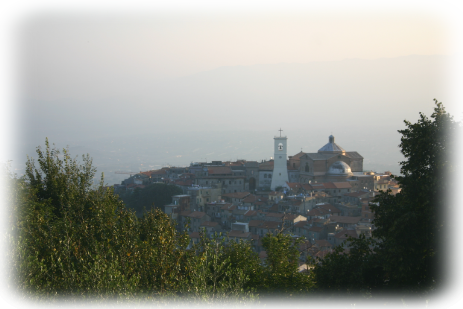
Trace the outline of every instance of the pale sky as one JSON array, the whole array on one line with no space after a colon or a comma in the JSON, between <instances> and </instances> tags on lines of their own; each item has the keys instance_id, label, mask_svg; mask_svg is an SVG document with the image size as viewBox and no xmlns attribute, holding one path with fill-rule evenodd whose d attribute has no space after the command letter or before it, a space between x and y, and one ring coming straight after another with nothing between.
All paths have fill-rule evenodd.
<instances>
[{"instance_id":1,"label":"pale sky","mask_svg":"<svg viewBox=\"0 0 463 309\"><path fill-rule=\"evenodd\" d=\"M306 63L316 61L330 61L355 58L366 59L388 58L411 55L449 55L459 52L454 39L455 20L451 2L388 1L371 4L367 1L328 1L323 4L307 4L297 1L230 1L219 4L209 1L172 1L168 4L158 1L148 4L136 1L123 1L109 7L87 1L72 2L64 5L57 1L43 1L39 4L21 1L22 5L13 6L6 18L10 51L13 55L14 68L27 67L26 76L19 76L20 95L46 100L67 97L83 97L82 88L93 98L115 88L122 90L121 84L129 85L133 76L148 83L165 78L182 76L226 66L285 63Z\"/></svg>"}]
</instances>

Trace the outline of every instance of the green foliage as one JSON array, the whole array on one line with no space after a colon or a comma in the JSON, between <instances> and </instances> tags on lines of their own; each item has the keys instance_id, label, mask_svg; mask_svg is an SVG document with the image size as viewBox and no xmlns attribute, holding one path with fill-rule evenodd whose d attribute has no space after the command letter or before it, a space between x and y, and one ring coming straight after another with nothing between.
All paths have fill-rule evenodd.
<instances>
[{"instance_id":1,"label":"green foliage","mask_svg":"<svg viewBox=\"0 0 463 309\"><path fill-rule=\"evenodd\" d=\"M219 237L209 240L203 237L199 244L188 250L190 239L186 233L179 233L168 216L158 209L152 209L139 218L130 210L126 208L112 190L103 186L103 178L98 188L91 187L95 171L88 156L83 157L81 165L76 159L71 159L67 151L59 152L47 143L45 150L38 149L38 168L32 159L28 160L26 178L15 180L11 196L15 216L11 216L13 231L10 238L13 250L12 257L15 274L13 276L19 289L30 297L46 299L63 296L69 297L134 299L138 297L162 299L166 297L175 298L186 296L209 301L226 300L230 297L243 301L253 298L252 290L257 281L259 261L257 255L253 254L249 243L227 241Z\"/></svg>"},{"instance_id":2,"label":"green foliage","mask_svg":"<svg viewBox=\"0 0 463 309\"><path fill-rule=\"evenodd\" d=\"M298 272L300 254L299 247L304 240L303 238L295 238L288 234L284 234L280 232L275 236L268 234L262 239L262 244L266 251L267 255L265 266L263 271L261 291L267 294L278 294L288 296L292 296L304 293L310 291L313 285L312 277L304 273Z\"/></svg>"},{"instance_id":3,"label":"green foliage","mask_svg":"<svg viewBox=\"0 0 463 309\"><path fill-rule=\"evenodd\" d=\"M181 194L184 192L178 186L158 183L154 183L149 185L142 189L136 188L133 193L129 192L119 195L127 207L132 209L136 212L137 216L141 217L145 211L145 207L153 207L162 209L163 205L170 204L172 200L172 196Z\"/></svg>"},{"instance_id":4,"label":"green foliage","mask_svg":"<svg viewBox=\"0 0 463 309\"><path fill-rule=\"evenodd\" d=\"M385 275L382 266L381 255L375 254L372 249L376 246L376 241L369 239L365 239L364 234L358 239L349 239L351 247L347 255L343 246L336 247L334 251L321 260L314 264L313 275L316 284L310 292L310 302L316 308L350 308L353 303L356 308L397 308L398 303L391 303L387 295L382 294L386 289Z\"/></svg>"},{"instance_id":5,"label":"green foliage","mask_svg":"<svg viewBox=\"0 0 463 309\"><path fill-rule=\"evenodd\" d=\"M354 292L373 293L377 291L391 291L409 294L416 293L422 294L434 290L444 279L445 270L440 266L445 263L443 251L445 240L447 194L451 189L451 175L455 167L452 159L455 151L456 134L460 127L445 110L443 106L435 100L436 107L430 119L420 113L420 118L416 124L405 121L406 129L398 131L402 134L400 148L406 160L400 163L402 176L396 177L403 191L395 196L383 191L370 206L375 215L373 236L377 242L365 239L352 240L353 247L348 255L341 255L339 249L321 261L314 270L318 288L326 291L328 289L350 293Z\"/></svg>"},{"instance_id":6,"label":"green foliage","mask_svg":"<svg viewBox=\"0 0 463 309\"><path fill-rule=\"evenodd\" d=\"M29 158L26 164L26 178L30 188L34 190L34 196L37 202L44 203L51 208L55 217L62 218L66 211L80 211L84 215L89 215L89 189L93 182L93 177L96 171L92 166L92 161L88 155L81 158L83 162L80 166L76 159L72 159L65 148L62 153L56 149L51 149L47 139L45 142L46 146L45 151L41 151L40 146L37 151L39 167L35 168L35 163L33 159ZM70 209L71 206L79 209Z\"/></svg>"},{"instance_id":7,"label":"green foliage","mask_svg":"<svg viewBox=\"0 0 463 309\"><path fill-rule=\"evenodd\" d=\"M36 254L29 249L25 241L20 237L16 238L8 233L0 233L0 308L46 308L50 303L43 292L50 289L49 283L45 279L46 272L44 266L38 259Z\"/></svg>"},{"instance_id":8,"label":"green foliage","mask_svg":"<svg viewBox=\"0 0 463 309\"><path fill-rule=\"evenodd\" d=\"M445 230L447 225L445 216L448 202L445 198L452 189L452 173L455 168L453 158L455 150L456 136L459 126L445 110L442 104L435 100L436 106L430 119L420 113L420 118L416 124L405 121L406 129L398 131L402 134L400 147L403 154L407 160L400 163L402 176L396 177L402 189L401 193L394 197L383 193L377 200L380 206L374 205L370 208L376 213L374 224L378 227L374 232L374 236L381 240L377 250L384 260L384 269L389 287L393 289L414 292L426 291L434 288L444 279L439 276L445 271L441 266L444 262L442 252L445 239Z\"/></svg>"},{"instance_id":9,"label":"green foliage","mask_svg":"<svg viewBox=\"0 0 463 309\"><path fill-rule=\"evenodd\" d=\"M220 234L216 234L210 239L206 237L204 233L201 233L200 241L191 248L196 253L194 257L189 260L189 278L185 287L182 292L190 297L207 301L228 300L239 300L246 297L250 298L254 298L253 288L249 283L256 282L256 274L259 270L259 258L252 250L249 242L230 240Z\"/></svg>"}]
</instances>

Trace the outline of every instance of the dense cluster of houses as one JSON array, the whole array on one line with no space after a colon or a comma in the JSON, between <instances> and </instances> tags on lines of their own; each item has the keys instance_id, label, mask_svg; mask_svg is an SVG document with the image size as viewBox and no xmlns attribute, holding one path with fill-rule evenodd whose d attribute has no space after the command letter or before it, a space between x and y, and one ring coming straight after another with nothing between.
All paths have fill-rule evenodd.
<instances>
[{"instance_id":1,"label":"dense cluster of houses","mask_svg":"<svg viewBox=\"0 0 463 309\"><path fill-rule=\"evenodd\" d=\"M255 251L265 260L266 255L261 240L266 234L287 233L295 237L304 237L305 241L300 247L302 263L308 255L315 257L322 257L332 250L334 246L342 245L346 251L350 248L348 237L358 238L361 234L371 238L373 227L373 214L370 209L370 204L378 192L390 190L391 194L397 194L401 189L389 172L381 173L363 171L363 158L357 151L346 151L336 143L334 136L330 135L327 144L314 153L300 152L286 159L286 137L281 136L281 128L279 136L274 138L275 159L261 162L241 160L226 162L219 161L192 163L187 167L166 167L159 170L141 172L114 186L116 191L130 191L158 182L175 185L182 188L183 194L174 196L170 205L164 205L163 210L178 224L177 228L183 232L186 228L193 242L197 242L202 231L208 238L216 233L224 233L233 239L250 241Z\"/></svg>"},{"instance_id":2,"label":"dense cluster of houses","mask_svg":"<svg viewBox=\"0 0 463 309\"><path fill-rule=\"evenodd\" d=\"M341 181L329 181L325 182L311 181L307 183L295 181L289 183L277 191L271 191L264 183L260 184L259 179L268 179L271 161L262 162L239 160L235 162L214 161L210 163L195 163L187 167L168 167L158 170L139 173L123 181L121 185L115 185L115 191L125 190L129 191L154 183L172 184L182 188L184 194L173 196L172 203L163 206L163 211L177 222L177 228L182 231L187 230L193 243L198 241L202 231L210 238L215 232L227 234L230 239L251 241L255 251L265 260L266 254L262 246L261 239L268 233L288 233L296 237L305 237L306 241L300 246L301 254L301 263L309 255L313 257L322 257L338 245L343 245L345 250L349 250L349 242L344 242L349 236L356 238L363 234L371 238L373 216L369 204L380 190L391 190L393 195L401 190L389 172L381 173L363 172ZM289 179L300 179L296 169L288 169ZM259 177L266 173L267 178Z\"/></svg>"}]
</instances>

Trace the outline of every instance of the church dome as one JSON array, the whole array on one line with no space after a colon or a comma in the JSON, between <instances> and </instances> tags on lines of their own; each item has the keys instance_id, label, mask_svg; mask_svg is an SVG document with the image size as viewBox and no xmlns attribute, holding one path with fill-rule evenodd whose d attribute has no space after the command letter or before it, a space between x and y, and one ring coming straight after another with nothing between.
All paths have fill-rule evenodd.
<instances>
[{"instance_id":1,"label":"church dome","mask_svg":"<svg viewBox=\"0 0 463 309\"><path fill-rule=\"evenodd\" d=\"M333 135L330 135L329 138L329 142L317 151L320 153L344 153L345 151L345 150L334 142L335 139Z\"/></svg>"},{"instance_id":2,"label":"church dome","mask_svg":"<svg viewBox=\"0 0 463 309\"><path fill-rule=\"evenodd\" d=\"M336 161L330 166L327 173L328 175L339 176L351 176L352 174L352 172L350 166L344 162L340 161Z\"/></svg>"}]
</instances>

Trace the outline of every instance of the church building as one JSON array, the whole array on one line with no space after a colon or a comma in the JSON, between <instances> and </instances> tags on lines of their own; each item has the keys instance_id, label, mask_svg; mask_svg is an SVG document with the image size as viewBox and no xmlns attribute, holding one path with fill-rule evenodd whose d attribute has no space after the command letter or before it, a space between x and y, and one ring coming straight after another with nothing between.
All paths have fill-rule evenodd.
<instances>
[{"instance_id":1,"label":"church building","mask_svg":"<svg viewBox=\"0 0 463 309\"><path fill-rule=\"evenodd\" d=\"M273 175L270 188L274 190L278 187L287 187L287 182L289 182L288 176L287 161L287 136L281 136L281 128L280 131L280 136L274 136L274 158Z\"/></svg>"},{"instance_id":2,"label":"church building","mask_svg":"<svg viewBox=\"0 0 463 309\"><path fill-rule=\"evenodd\" d=\"M303 153L301 152L294 156L289 158L289 164L299 167L300 183L326 182L338 182L345 181L353 175L353 172L363 172L363 158L357 151L346 151L336 143L333 135L330 135L328 143L319 149L317 153Z\"/></svg>"}]
</instances>

